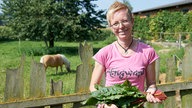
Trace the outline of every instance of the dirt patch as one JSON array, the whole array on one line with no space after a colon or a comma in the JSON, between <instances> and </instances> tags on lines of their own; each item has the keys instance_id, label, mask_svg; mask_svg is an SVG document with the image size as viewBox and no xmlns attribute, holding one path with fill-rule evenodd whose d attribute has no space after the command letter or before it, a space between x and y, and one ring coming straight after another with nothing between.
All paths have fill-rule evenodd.
<instances>
[{"instance_id":1,"label":"dirt patch","mask_svg":"<svg viewBox=\"0 0 192 108\"><path fill-rule=\"evenodd\" d=\"M166 75L167 74L164 73L160 74L159 78L160 84L165 84L166 82ZM176 76L175 79L174 83L175 82L181 82L182 80L182 76Z\"/></svg>"},{"instance_id":2,"label":"dirt patch","mask_svg":"<svg viewBox=\"0 0 192 108\"><path fill-rule=\"evenodd\" d=\"M166 78L166 74L164 73L162 74L160 74L159 79L159 83L161 84L165 84Z\"/></svg>"}]
</instances>

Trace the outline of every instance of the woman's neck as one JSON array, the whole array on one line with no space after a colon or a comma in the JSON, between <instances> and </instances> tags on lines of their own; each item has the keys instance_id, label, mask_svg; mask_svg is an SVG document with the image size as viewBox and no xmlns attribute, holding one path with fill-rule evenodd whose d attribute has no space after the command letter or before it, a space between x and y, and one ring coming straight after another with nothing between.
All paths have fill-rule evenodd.
<instances>
[{"instance_id":1,"label":"woman's neck","mask_svg":"<svg viewBox=\"0 0 192 108\"><path fill-rule=\"evenodd\" d=\"M130 39L126 41L121 41L117 40L117 42L118 46L122 48L126 54L127 52L131 47L133 45L133 41L134 41L132 37L131 39Z\"/></svg>"},{"instance_id":2,"label":"woman's neck","mask_svg":"<svg viewBox=\"0 0 192 108\"><path fill-rule=\"evenodd\" d=\"M126 48L132 46L130 44L132 43L133 39L131 36L130 38L124 39L118 39L117 41L122 47Z\"/></svg>"}]
</instances>

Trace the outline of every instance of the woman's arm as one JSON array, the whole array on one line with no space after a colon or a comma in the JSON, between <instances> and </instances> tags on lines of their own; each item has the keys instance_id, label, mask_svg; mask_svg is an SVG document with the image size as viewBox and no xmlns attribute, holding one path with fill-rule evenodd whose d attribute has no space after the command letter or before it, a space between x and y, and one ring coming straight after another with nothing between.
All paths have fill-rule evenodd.
<instances>
[{"instance_id":1,"label":"woman's arm","mask_svg":"<svg viewBox=\"0 0 192 108\"><path fill-rule=\"evenodd\" d=\"M147 66L146 78L147 80L146 81L147 85L146 83L147 87L147 91L146 89L147 94L146 98L148 102L154 102L152 103L161 102L161 100L158 100L160 99L154 97L153 95L156 91L157 89L156 85L156 81L155 66L155 60L153 63L149 64L148 68Z\"/></svg>"},{"instance_id":2,"label":"woman's arm","mask_svg":"<svg viewBox=\"0 0 192 108\"><path fill-rule=\"evenodd\" d=\"M92 92L96 90L95 88L95 84L100 84L101 79L104 72L104 68L105 70L104 66L99 63L95 61L95 64L92 75L89 90L90 88L91 93Z\"/></svg>"},{"instance_id":3,"label":"woman's arm","mask_svg":"<svg viewBox=\"0 0 192 108\"><path fill-rule=\"evenodd\" d=\"M146 80L147 78L146 82L147 88L156 88L156 80L155 67L155 61L153 62L152 63L148 65L146 75Z\"/></svg>"}]
</instances>

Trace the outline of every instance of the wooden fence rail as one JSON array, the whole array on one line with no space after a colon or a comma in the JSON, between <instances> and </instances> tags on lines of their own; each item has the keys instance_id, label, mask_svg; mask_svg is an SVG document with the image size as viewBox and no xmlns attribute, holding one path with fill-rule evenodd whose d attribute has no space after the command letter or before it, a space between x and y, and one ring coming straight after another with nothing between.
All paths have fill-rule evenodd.
<instances>
[{"instance_id":1,"label":"wooden fence rail","mask_svg":"<svg viewBox=\"0 0 192 108\"><path fill-rule=\"evenodd\" d=\"M39 108L44 106L48 106L62 104L73 103L80 102L86 99L89 95L86 93L84 94L74 94L68 95L54 96L39 98L33 98L29 99L21 100L10 102L1 103L0 108Z\"/></svg>"},{"instance_id":2,"label":"wooden fence rail","mask_svg":"<svg viewBox=\"0 0 192 108\"><path fill-rule=\"evenodd\" d=\"M23 82L24 84L23 75L24 56L21 60L21 64L18 69L7 70L6 82L4 102L0 104L0 108L43 108L50 105L50 108L63 108L63 104L74 103L73 108L85 107L81 106L80 102L88 98L89 96L89 90L88 90L91 74L93 67L91 64L91 59L93 54L93 50L91 46L85 42L84 45L80 43L79 48L79 53L82 63L82 64L77 67L76 80L76 85L75 89L76 93L68 95L61 95L63 83L59 81L57 82L51 81L51 95L45 98L46 84L46 75L44 71L44 67L39 63L32 61L31 66L30 90L30 97L25 99L24 95L24 91ZM178 108L176 105L178 96L179 93L180 104L179 108L186 108L191 108L192 104L191 99L192 101L192 72L190 72L192 69L192 60L191 56L192 50L192 46L190 43L186 48L182 66L183 66L182 77L182 81L178 82L175 82L175 69L176 71L175 64L172 62L174 58L168 59L168 70L166 74L166 83L157 85L160 90L164 91L168 98L163 104L156 104L146 103L145 106L147 108ZM159 65L160 59L156 62L157 82L159 82ZM92 106L87 107L89 108Z\"/></svg>"}]
</instances>

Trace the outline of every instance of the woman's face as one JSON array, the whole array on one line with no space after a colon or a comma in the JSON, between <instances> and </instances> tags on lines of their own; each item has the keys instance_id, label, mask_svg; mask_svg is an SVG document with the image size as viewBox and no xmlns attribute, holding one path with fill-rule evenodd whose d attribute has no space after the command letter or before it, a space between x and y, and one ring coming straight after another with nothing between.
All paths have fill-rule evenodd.
<instances>
[{"instance_id":1,"label":"woman's face","mask_svg":"<svg viewBox=\"0 0 192 108\"><path fill-rule=\"evenodd\" d=\"M129 39L131 36L132 32L133 22L128 14L126 9L122 9L118 11L113 14L110 20L110 26L112 30L112 32L118 37L116 38L123 39Z\"/></svg>"}]
</instances>

